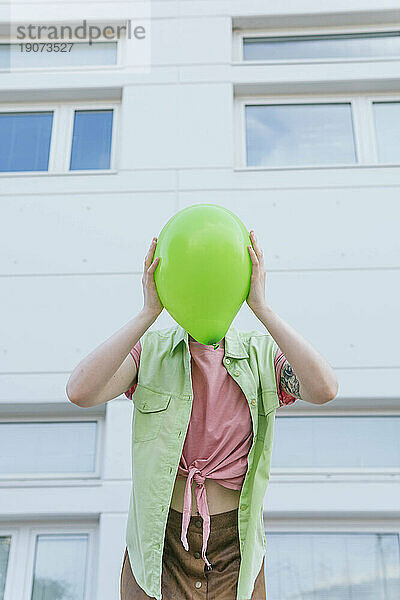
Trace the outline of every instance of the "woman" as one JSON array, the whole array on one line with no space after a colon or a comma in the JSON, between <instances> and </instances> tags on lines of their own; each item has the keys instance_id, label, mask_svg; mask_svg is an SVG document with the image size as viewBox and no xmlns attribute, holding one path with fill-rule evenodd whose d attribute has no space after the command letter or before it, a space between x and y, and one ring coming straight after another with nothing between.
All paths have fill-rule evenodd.
<instances>
[{"instance_id":1,"label":"woman","mask_svg":"<svg viewBox=\"0 0 400 600\"><path fill-rule=\"evenodd\" d=\"M191 376L193 387L193 404L168 513L162 557L162 598L166 600L192 598L234 600L236 596L241 554L239 549L238 518L239 498L247 467L247 459L253 439L249 407L240 385L228 373L223 363L226 337L215 347L202 345L189 335L188 339L191 358ZM163 310L154 282L154 273L160 259L153 260L157 239L154 238L145 259L142 281L144 297L144 305L142 311L82 361L73 372L67 385L69 400L83 407L103 403L124 393L134 401L142 348L139 340ZM276 346L274 363L277 393L280 405L293 403L298 398L319 405L331 400L337 395L337 379L332 369L319 353L272 310L265 298L265 271L262 251L252 230L249 251L252 264L251 286L246 302L272 336ZM121 573L121 600L143 600L150 597L134 577L130 558L126 548ZM265 599L264 561L254 582L251 598L255 600ZM134 569L139 573L139 565L133 565ZM139 578L145 582L141 572Z\"/></svg>"}]
</instances>

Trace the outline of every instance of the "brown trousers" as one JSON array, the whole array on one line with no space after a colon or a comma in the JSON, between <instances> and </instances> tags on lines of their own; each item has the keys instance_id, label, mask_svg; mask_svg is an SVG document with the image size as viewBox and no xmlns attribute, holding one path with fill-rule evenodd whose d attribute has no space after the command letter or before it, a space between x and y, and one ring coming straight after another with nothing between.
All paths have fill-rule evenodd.
<instances>
[{"instance_id":1,"label":"brown trousers","mask_svg":"<svg viewBox=\"0 0 400 600\"><path fill-rule=\"evenodd\" d=\"M161 591L163 600L235 600L236 596L240 561L240 553L238 529L238 509L216 514L210 516L210 531L206 551L206 555L212 566L212 571L205 571L205 563L201 556L202 546L202 516L191 516L187 532L189 551L185 550L180 539L181 533L182 513L170 508L167 522L162 563ZM150 598L138 584L133 575L127 550L125 549L120 582L121 600L146 600ZM255 581L253 592L250 600L266 600L266 589L264 573L264 558L260 571Z\"/></svg>"}]
</instances>

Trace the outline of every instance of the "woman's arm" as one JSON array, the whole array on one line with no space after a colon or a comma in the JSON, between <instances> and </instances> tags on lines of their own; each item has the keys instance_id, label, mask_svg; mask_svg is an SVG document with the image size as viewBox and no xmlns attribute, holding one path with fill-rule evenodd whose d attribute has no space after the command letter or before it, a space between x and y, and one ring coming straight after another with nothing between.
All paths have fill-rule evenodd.
<instances>
[{"instance_id":1,"label":"woman's arm","mask_svg":"<svg viewBox=\"0 0 400 600\"><path fill-rule=\"evenodd\" d=\"M133 358L129 356L130 351L144 333L155 320L154 315L143 309L138 314L110 337L96 348L79 363L69 377L66 387L67 396L71 402L81 407L88 407L103 403L117 397L125 392L130 387L136 376L136 366Z\"/></svg>"},{"instance_id":2,"label":"woman's arm","mask_svg":"<svg viewBox=\"0 0 400 600\"><path fill-rule=\"evenodd\" d=\"M100 404L119 396L130 388L136 376L136 365L130 351L144 333L157 318L164 308L160 301L155 287L154 272L159 262L159 258L152 262L156 245L156 238L154 238L145 259L142 281L144 297L144 306L138 314L110 337L96 348L77 365L68 380L66 387L67 396L72 403L82 407L88 407Z\"/></svg>"},{"instance_id":3,"label":"woman's arm","mask_svg":"<svg viewBox=\"0 0 400 600\"><path fill-rule=\"evenodd\" d=\"M287 361L282 369L281 379L288 392L306 401L316 404L322 404L332 400L336 397L338 390L337 378L332 368L322 356L297 332L276 313L272 309L266 301L265 296L265 285L266 273L263 258L263 252L259 247L253 231L250 231L252 246L249 246L249 252L252 263L252 271L250 291L247 300L248 305L267 329L281 350L285 354Z\"/></svg>"},{"instance_id":4,"label":"woman's arm","mask_svg":"<svg viewBox=\"0 0 400 600\"><path fill-rule=\"evenodd\" d=\"M315 404L322 404L332 400L336 397L338 390L337 378L332 368L322 356L296 331L266 304L263 310L259 311L257 316L267 329L287 359L282 368L281 375L281 381L286 390L296 397Z\"/></svg>"}]
</instances>

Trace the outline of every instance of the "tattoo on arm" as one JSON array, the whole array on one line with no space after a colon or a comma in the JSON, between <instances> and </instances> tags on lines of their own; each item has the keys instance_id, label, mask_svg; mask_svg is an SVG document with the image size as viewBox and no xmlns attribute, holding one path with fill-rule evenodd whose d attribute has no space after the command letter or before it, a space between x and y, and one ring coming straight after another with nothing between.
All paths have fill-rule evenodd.
<instances>
[{"instance_id":1,"label":"tattoo on arm","mask_svg":"<svg viewBox=\"0 0 400 600\"><path fill-rule=\"evenodd\" d=\"M289 394L297 398L301 399L300 392L300 383L292 369L288 361L286 360L283 365L281 372L280 378L280 382L284 390Z\"/></svg>"}]
</instances>

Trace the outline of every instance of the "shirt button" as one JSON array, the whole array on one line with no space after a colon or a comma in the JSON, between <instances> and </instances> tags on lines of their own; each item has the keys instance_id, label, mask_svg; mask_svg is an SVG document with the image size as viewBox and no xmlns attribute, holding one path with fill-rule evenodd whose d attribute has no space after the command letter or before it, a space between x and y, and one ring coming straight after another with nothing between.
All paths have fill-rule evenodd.
<instances>
[{"instance_id":1,"label":"shirt button","mask_svg":"<svg viewBox=\"0 0 400 600\"><path fill-rule=\"evenodd\" d=\"M240 372L239 371L235 371L234 374L235 376L239 376L240 374Z\"/></svg>"},{"instance_id":2,"label":"shirt button","mask_svg":"<svg viewBox=\"0 0 400 600\"><path fill-rule=\"evenodd\" d=\"M200 552L196 551L195 553L194 551L194 557L197 559L199 559L201 556Z\"/></svg>"},{"instance_id":3,"label":"shirt button","mask_svg":"<svg viewBox=\"0 0 400 600\"><path fill-rule=\"evenodd\" d=\"M202 582L200 581L196 581L195 586L196 588L200 588L202 586Z\"/></svg>"},{"instance_id":4,"label":"shirt button","mask_svg":"<svg viewBox=\"0 0 400 600\"><path fill-rule=\"evenodd\" d=\"M242 504L240 508L242 509L240 510L244 510L248 507L247 506L246 504Z\"/></svg>"},{"instance_id":5,"label":"shirt button","mask_svg":"<svg viewBox=\"0 0 400 600\"><path fill-rule=\"evenodd\" d=\"M230 362L231 362L229 358L228 358L225 360L226 364L230 364Z\"/></svg>"},{"instance_id":6,"label":"shirt button","mask_svg":"<svg viewBox=\"0 0 400 600\"><path fill-rule=\"evenodd\" d=\"M202 524L202 520L200 519L196 519L195 522L195 526L199 528L201 528Z\"/></svg>"},{"instance_id":7,"label":"shirt button","mask_svg":"<svg viewBox=\"0 0 400 600\"><path fill-rule=\"evenodd\" d=\"M157 549L160 549L160 543L157 543L156 546Z\"/></svg>"},{"instance_id":8,"label":"shirt button","mask_svg":"<svg viewBox=\"0 0 400 600\"><path fill-rule=\"evenodd\" d=\"M254 407L256 405L256 401L257 400L253 399L252 398L251 403Z\"/></svg>"}]
</instances>

